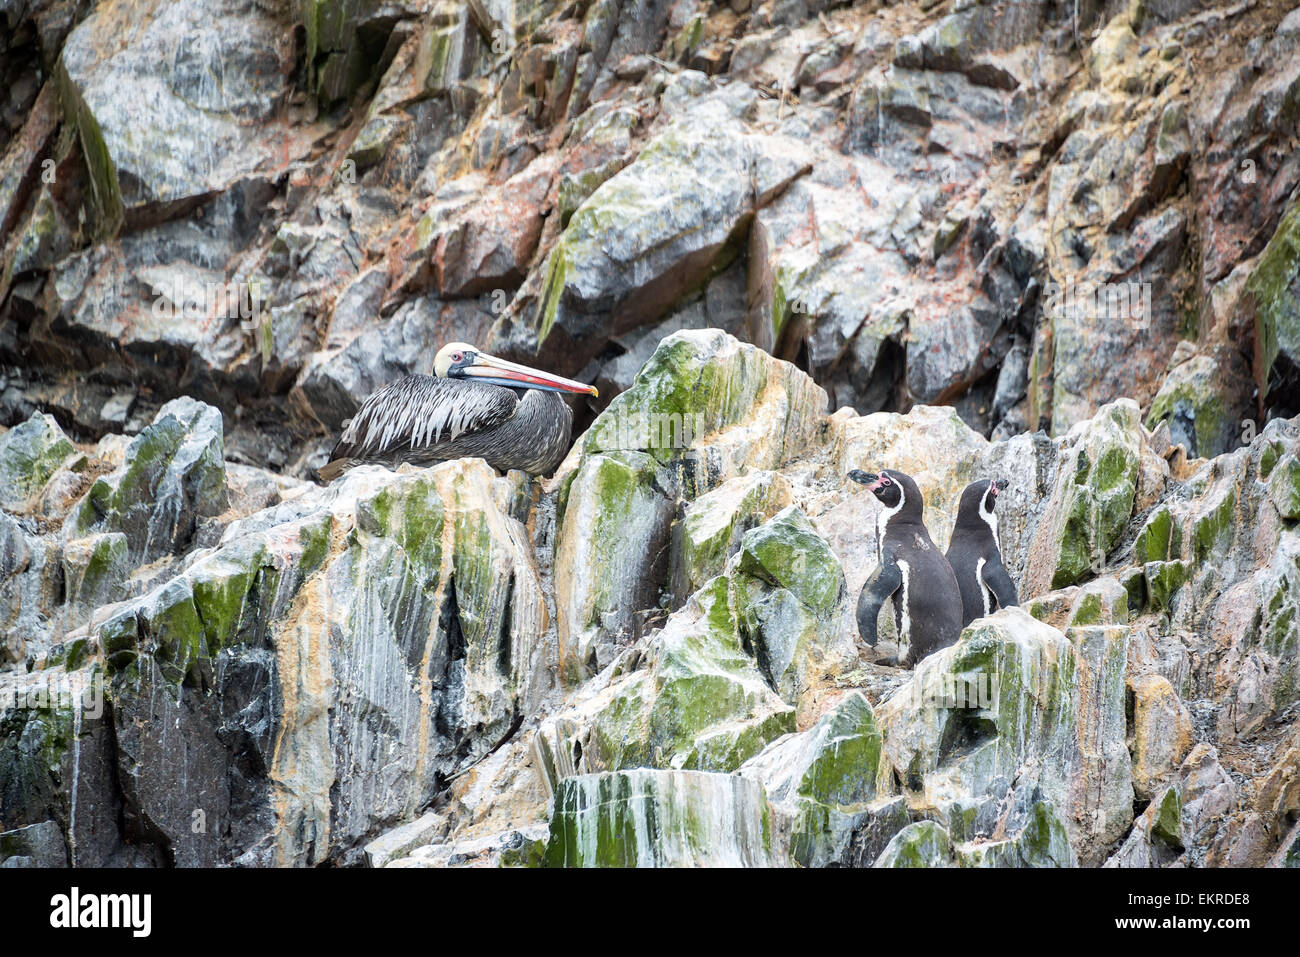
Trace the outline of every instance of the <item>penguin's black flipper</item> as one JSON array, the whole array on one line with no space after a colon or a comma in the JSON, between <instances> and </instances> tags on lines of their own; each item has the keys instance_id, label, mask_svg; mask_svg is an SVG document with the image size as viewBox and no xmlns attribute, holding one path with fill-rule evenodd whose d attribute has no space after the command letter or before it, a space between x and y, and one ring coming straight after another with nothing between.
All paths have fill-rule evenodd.
<instances>
[{"instance_id":1,"label":"penguin's black flipper","mask_svg":"<svg viewBox=\"0 0 1300 957\"><path fill-rule=\"evenodd\" d=\"M1017 588L1001 562L997 562L985 564L982 570L982 575L984 583L993 593L998 603L999 609L1019 605Z\"/></svg>"},{"instance_id":2,"label":"penguin's black flipper","mask_svg":"<svg viewBox=\"0 0 1300 957\"><path fill-rule=\"evenodd\" d=\"M864 584L859 597L857 608L857 620L860 635L868 646L874 647L877 642L877 617L885 601L893 595L902 586L902 574L897 564L892 561L877 566Z\"/></svg>"}]
</instances>

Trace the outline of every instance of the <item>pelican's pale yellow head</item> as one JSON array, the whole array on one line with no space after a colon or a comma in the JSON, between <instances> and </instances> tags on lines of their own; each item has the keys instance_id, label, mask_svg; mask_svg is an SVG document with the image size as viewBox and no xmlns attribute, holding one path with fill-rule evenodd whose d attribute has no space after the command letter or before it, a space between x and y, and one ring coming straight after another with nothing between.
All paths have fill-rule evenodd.
<instances>
[{"instance_id":1,"label":"pelican's pale yellow head","mask_svg":"<svg viewBox=\"0 0 1300 957\"><path fill-rule=\"evenodd\" d=\"M470 379L511 388L524 388L598 396L598 391L594 386L557 376L491 356L464 342L453 342L443 346L435 356L434 373L441 378Z\"/></svg>"}]
</instances>

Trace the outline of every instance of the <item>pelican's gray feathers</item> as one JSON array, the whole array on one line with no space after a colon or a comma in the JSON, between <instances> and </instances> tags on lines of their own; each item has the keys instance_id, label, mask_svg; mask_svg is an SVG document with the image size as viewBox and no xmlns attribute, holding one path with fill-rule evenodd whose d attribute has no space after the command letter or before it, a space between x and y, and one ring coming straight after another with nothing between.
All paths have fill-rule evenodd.
<instances>
[{"instance_id":1,"label":"pelican's gray feathers","mask_svg":"<svg viewBox=\"0 0 1300 957\"><path fill-rule=\"evenodd\" d=\"M572 412L555 391L520 390L474 381L411 375L377 390L363 404L340 437L327 464L318 473L328 482L351 466L372 462L395 467L402 462L425 466L460 457L479 456L501 471L516 468L543 475L558 465L569 446Z\"/></svg>"}]
</instances>

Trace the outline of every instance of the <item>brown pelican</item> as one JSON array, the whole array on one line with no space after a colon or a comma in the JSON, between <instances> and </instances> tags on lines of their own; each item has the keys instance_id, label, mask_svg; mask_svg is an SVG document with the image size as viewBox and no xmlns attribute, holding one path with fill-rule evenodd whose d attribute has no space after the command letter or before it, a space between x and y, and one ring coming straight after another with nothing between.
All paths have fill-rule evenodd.
<instances>
[{"instance_id":1,"label":"brown pelican","mask_svg":"<svg viewBox=\"0 0 1300 957\"><path fill-rule=\"evenodd\" d=\"M441 347L434 361L435 377L411 374L370 394L345 429L331 455L331 461L319 470L320 479L330 482L350 466L376 462L394 468L404 461L421 466L463 457L481 457L498 470L520 469L533 474L547 474L559 464L569 448L572 412L558 393L597 395L597 388L490 356L465 343L453 342Z\"/></svg>"}]
</instances>

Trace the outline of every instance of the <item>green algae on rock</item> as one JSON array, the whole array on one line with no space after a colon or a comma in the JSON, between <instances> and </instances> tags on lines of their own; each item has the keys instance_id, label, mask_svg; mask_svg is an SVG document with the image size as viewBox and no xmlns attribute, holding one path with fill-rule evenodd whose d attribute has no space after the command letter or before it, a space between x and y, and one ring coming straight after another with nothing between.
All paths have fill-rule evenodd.
<instances>
[{"instance_id":1,"label":"green algae on rock","mask_svg":"<svg viewBox=\"0 0 1300 957\"><path fill-rule=\"evenodd\" d=\"M616 451L585 456L565 490L557 534L555 583L559 634L574 676L584 670L595 672L606 663L611 636L625 631L631 624L634 611L656 606L660 585L667 574L666 552L675 505L669 496L677 483L651 456L638 451ZM590 575L589 569L601 568L600 575Z\"/></svg>"},{"instance_id":2,"label":"green algae on rock","mask_svg":"<svg viewBox=\"0 0 1300 957\"><path fill-rule=\"evenodd\" d=\"M931 821L921 821L909 825L897 833L878 858L874 866L884 868L924 868L948 866L952 856L952 844L948 832L938 823Z\"/></svg>"},{"instance_id":3,"label":"green algae on rock","mask_svg":"<svg viewBox=\"0 0 1300 957\"><path fill-rule=\"evenodd\" d=\"M619 770L638 766L733 771L772 740L794 729L794 711L769 688L751 658L744 652L729 599L726 577L712 579L651 639L640 668L627 675L614 675L572 700L566 709L542 722L536 736L544 770L553 787L565 777L589 771Z\"/></svg>"},{"instance_id":4,"label":"green algae on rock","mask_svg":"<svg viewBox=\"0 0 1300 957\"><path fill-rule=\"evenodd\" d=\"M1018 608L1008 608L968 626L958 643L931 655L918 665L911 680L874 709L884 736L884 754L901 781L912 810L934 814L956 827L967 796L978 795L976 813L983 821L995 806L1006 809L1008 831L1018 830L1030 820L1035 802L1045 799L1057 808L1081 861L1091 860L1123 830L1122 811L1131 809L1132 793L1123 719L1125 630L1120 627L1071 629L1071 639Z\"/></svg>"},{"instance_id":5,"label":"green algae on rock","mask_svg":"<svg viewBox=\"0 0 1300 957\"><path fill-rule=\"evenodd\" d=\"M873 823L878 824L874 838L878 842L893 836L887 826L892 822L894 831L908 823L906 809L894 802L892 774L882 759L883 737L867 699L859 692L851 692L808 731L779 739L745 764L739 773L763 782L774 814L775 827L791 863L806 867L852 864L858 857L856 846ZM874 861L871 847L865 856Z\"/></svg>"},{"instance_id":6,"label":"green algae on rock","mask_svg":"<svg viewBox=\"0 0 1300 957\"><path fill-rule=\"evenodd\" d=\"M1154 428L1162 421L1169 421L1171 441L1183 444L1190 456L1212 457L1229 450L1235 443L1237 434L1236 423L1231 419L1224 391L1224 379L1217 362L1210 356L1200 355L1172 368L1151 404L1146 420L1147 428Z\"/></svg>"},{"instance_id":7,"label":"green algae on rock","mask_svg":"<svg viewBox=\"0 0 1300 957\"><path fill-rule=\"evenodd\" d=\"M753 213L809 167L796 145L778 137L739 132L732 126L710 127L679 120L660 133L630 164L599 185L573 213L547 261L545 290L532 323L538 344L545 342L557 325L573 338L612 313L621 331L656 320L666 304L700 284L733 258L740 235Z\"/></svg>"},{"instance_id":8,"label":"green algae on rock","mask_svg":"<svg viewBox=\"0 0 1300 957\"><path fill-rule=\"evenodd\" d=\"M1125 588L1113 577L1091 581L1080 588L1079 594L1071 608L1068 625L1075 626L1127 623L1129 615L1128 594Z\"/></svg>"},{"instance_id":9,"label":"green algae on rock","mask_svg":"<svg viewBox=\"0 0 1300 957\"><path fill-rule=\"evenodd\" d=\"M122 588L131 570L126 536L118 531L92 535L65 543L61 554L67 604L79 612L86 612L96 607L114 602L122 598Z\"/></svg>"},{"instance_id":10,"label":"green algae on rock","mask_svg":"<svg viewBox=\"0 0 1300 957\"><path fill-rule=\"evenodd\" d=\"M1076 867L1077 862L1064 825L1052 805L1046 802L1038 802L1034 807L1028 821L1014 837L1000 841L959 843L953 847L956 867Z\"/></svg>"},{"instance_id":11,"label":"green algae on rock","mask_svg":"<svg viewBox=\"0 0 1300 957\"><path fill-rule=\"evenodd\" d=\"M756 525L766 520L789 503L790 484L779 472L760 470L733 479L687 503L682 518L674 525L670 577L675 602L681 603L709 579L723 572L730 557L738 548L744 535Z\"/></svg>"},{"instance_id":12,"label":"green algae on rock","mask_svg":"<svg viewBox=\"0 0 1300 957\"><path fill-rule=\"evenodd\" d=\"M771 519L746 533L728 569L740 633L746 646L752 649L761 670L785 700L794 703L809 685L813 674L832 673L856 660L856 648L845 640L843 607L847 593L841 564L798 506L789 506Z\"/></svg>"},{"instance_id":13,"label":"green algae on rock","mask_svg":"<svg viewBox=\"0 0 1300 957\"><path fill-rule=\"evenodd\" d=\"M1293 378L1300 370L1300 310L1297 306L1297 283L1300 279L1300 204L1294 204L1280 221L1273 236L1256 263L1246 283L1246 291L1254 299L1255 349L1255 377L1261 396L1266 396L1278 373ZM1279 370L1279 359L1286 364Z\"/></svg>"},{"instance_id":14,"label":"green algae on rock","mask_svg":"<svg viewBox=\"0 0 1300 957\"><path fill-rule=\"evenodd\" d=\"M1101 569L1119 542L1133 510L1139 484L1143 437L1136 404L1125 399L1102 408L1093 418L1076 425L1064 439L1063 459L1048 508L1055 521L1040 527L1031 550L1042 562L1036 565L1036 579L1047 578L1042 584L1052 589L1072 584Z\"/></svg>"},{"instance_id":15,"label":"green algae on rock","mask_svg":"<svg viewBox=\"0 0 1300 957\"><path fill-rule=\"evenodd\" d=\"M771 828L766 800L761 784L739 776L687 771L660 771L645 769L570 777L561 782L555 797L555 809L543 865L553 867L701 867L770 866Z\"/></svg>"},{"instance_id":16,"label":"green algae on rock","mask_svg":"<svg viewBox=\"0 0 1300 957\"><path fill-rule=\"evenodd\" d=\"M225 506L225 474L221 412L186 396L163 405L151 424L130 442L122 467L94 482L78 506L70 524L69 534L78 537L98 532L122 532L126 537L131 561L141 563L183 549L189 543L201 518L219 513Z\"/></svg>"},{"instance_id":17,"label":"green algae on rock","mask_svg":"<svg viewBox=\"0 0 1300 957\"><path fill-rule=\"evenodd\" d=\"M584 455L623 449L643 451L661 461L681 460L690 451L708 459L709 471L733 475L744 469L776 469L808 446L825 421L827 397L810 377L792 365L716 329L679 331L663 339L630 388L616 397L577 444ZM642 429L628 427L645 420L659 427ZM717 484L715 477L696 490L703 493ZM674 436L684 439L689 429L690 441L673 441Z\"/></svg>"},{"instance_id":18,"label":"green algae on rock","mask_svg":"<svg viewBox=\"0 0 1300 957\"><path fill-rule=\"evenodd\" d=\"M777 468L811 444L824 419L826 396L804 372L718 330L681 331L664 339L628 390L618 395L575 446L557 473L559 523L555 559L557 614L567 673L594 672L608 663L613 652L610 636L629 627L634 612L656 607L669 578L673 520L680 500L703 495L732 477L756 470ZM589 568L602 568L601 576L587 574Z\"/></svg>"},{"instance_id":19,"label":"green algae on rock","mask_svg":"<svg viewBox=\"0 0 1300 957\"><path fill-rule=\"evenodd\" d=\"M52 416L38 412L29 419L0 435L0 506L13 510L20 509L30 497L41 489L54 473L75 450Z\"/></svg>"}]
</instances>

